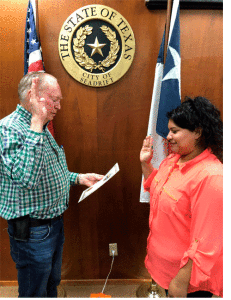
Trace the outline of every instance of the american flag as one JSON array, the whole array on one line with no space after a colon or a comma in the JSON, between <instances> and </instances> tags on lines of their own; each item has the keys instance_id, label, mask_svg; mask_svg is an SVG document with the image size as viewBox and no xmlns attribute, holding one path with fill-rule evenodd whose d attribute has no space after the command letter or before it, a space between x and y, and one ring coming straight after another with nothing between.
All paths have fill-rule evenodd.
<instances>
[{"instance_id":1,"label":"american flag","mask_svg":"<svg viewBox=\"0 0 231 300\"><path fill-rule=\"evenodd\" d=\"M42 57L42 51L41 47L36 30L36 8L35 1L31 0L30 0L28 4L26 20L25 35L24 56L24 75L30 72L35 71L43 71L45 70Z\"/></svg>"},{"instance_id":2,"label":"american flag","mask_svg":"<svg viewBox=\"0 0 231 300\"><path fill-rule=\"evenodd\" d=\"M29 0L28 5L26 19L25 33L24 54L24 75L25 75L30 72L37 71L45 71L45 69L42 56L42 51L40 43L36 29L36 0ZM48 129L54 137L54 130L53 123L51 120L48 125Z\"/></svg>"}]
</instances>

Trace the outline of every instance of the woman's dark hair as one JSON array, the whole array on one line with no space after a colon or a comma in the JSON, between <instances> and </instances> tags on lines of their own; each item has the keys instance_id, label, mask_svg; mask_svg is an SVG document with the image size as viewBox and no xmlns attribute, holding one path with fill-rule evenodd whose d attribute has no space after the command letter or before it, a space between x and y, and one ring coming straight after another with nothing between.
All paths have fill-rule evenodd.
<instances>
[{"instance_id":1,"label":"woman's dark hair","mask_svg":"<svg viewBox=\"0 0 231 300\"><path fill-rule=\"evenodd\" d=\"M199 141L200 144L206 148L211 148L213 153L222 161L223 153L223 123L220 117L220 111L207 99L203 97L198 96L193 99L186 97L184 102L182 102L180 106L168 113L167 112L167 117L173 121L176 125L182 128L187 129L191 131L195 131L197 129L201 129L202 131L201 139Z\"/></svg>"}]
</instances>

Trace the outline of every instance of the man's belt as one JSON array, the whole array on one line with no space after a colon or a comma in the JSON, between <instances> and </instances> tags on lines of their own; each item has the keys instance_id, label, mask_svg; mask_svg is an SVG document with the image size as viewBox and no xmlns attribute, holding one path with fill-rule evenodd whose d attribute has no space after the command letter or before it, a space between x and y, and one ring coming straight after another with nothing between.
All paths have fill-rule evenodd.
<instances>
[{"instance_id":1,"label":"man's belt","mask_svg":"<svg viewBox=\"0 0 231 300\"><path fill-rule=\"evenodd\" d=\"M62 219L63 216L61 215L51 219L38 219L30 218L29 215L27 215L25 216L10 220L8 220L8 223L13 225L13 237L14 239L19 241L23 241L27 242L29 238L30 234L30 230L28 229L31 227L36 227L48 224L51 225L55 222Z\"/></svg>"},{"instance_id":2,"label":"man's belt","mask_svg":"<svg viewBox=\"0 0 231 300\"><path fill-rule=\"evenodd\" d=\"M50 225L57 221L62 219L62 215L56 217L55 218L49 219L39 219L29 218L29 226L32 227L36 227L44 225L50 224Z\"/></svg>"}]
</instances>

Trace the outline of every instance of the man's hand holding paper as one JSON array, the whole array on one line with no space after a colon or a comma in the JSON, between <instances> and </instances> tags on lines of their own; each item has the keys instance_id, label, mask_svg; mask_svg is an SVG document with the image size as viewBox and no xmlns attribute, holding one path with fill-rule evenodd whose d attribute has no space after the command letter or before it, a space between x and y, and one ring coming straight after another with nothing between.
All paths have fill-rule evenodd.
<instances>
[{"instance_id":1,"label":"man's hand holding paper","mask_svg":"<svg viewBox=\"0 0 231 300\"><path fill-rule=\"evenodd\" d=\"M101 175L93 173L88 173L84 174L79 174L79 178L78 178L80 186L81 185L85 185L89 187L93 186L95 184L104 178L104 175Z\"/></svg>"},{"instance_id":2,"label":"man's hand holding paper","mask_svg":"<svg viewBox=\"0 0 231 300\"><path fill-rule=\"evenodd\" d=\"M78 202L80 202L83 200L99 188L103 185L109 180L119 171L119 166L117 162L113 167L105 176L96 174L83 174L86 175L96 175L100 177L100 179L98 179L95 181L96 183L92 185L93 184L89 185L89 188L84 191L83 192ZM92 184L93 180L94 179L90 180L91 177L88 178L90 179L84 178L84 180L89 180ZM80 175L81 180L82 180L81 176L83 175L81 173ZM87 185L86 183L83 184ZM81 181L80 184L82 184ZM101 181L98 181L99 180Z\"/></svg>"}]
</instances>

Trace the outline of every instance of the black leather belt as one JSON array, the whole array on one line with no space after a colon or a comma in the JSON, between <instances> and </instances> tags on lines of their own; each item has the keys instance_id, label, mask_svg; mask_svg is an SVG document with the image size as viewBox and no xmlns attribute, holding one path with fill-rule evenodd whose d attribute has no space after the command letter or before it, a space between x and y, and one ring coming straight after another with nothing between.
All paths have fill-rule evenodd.
<instances>
[{"instance_id":1,"label":"black leather belt","mask_svg":"<svg viewBox=\"0 0 231 300\"><path fill-rule=\"evenodd\" d=\"M54 218L50 219L39 219L29 218L29 226L32 227L36 227L49 224L51 225L52 224L58 220L61 220L63 216L61 215Z\"/></svg>"}]
</instances>

